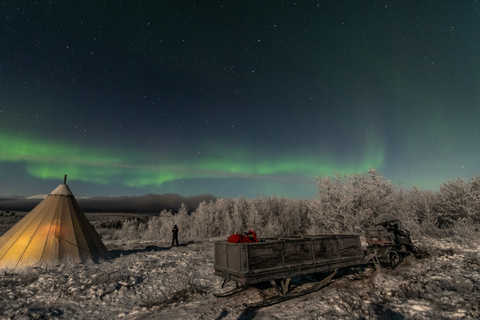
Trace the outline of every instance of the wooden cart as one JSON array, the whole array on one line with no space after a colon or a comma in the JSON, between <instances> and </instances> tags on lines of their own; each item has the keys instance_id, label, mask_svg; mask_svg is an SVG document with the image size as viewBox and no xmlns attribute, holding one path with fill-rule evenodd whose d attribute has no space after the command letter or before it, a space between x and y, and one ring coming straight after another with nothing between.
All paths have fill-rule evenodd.
<instances>
[{"instance_id":1,"label":"wooden cart","mask_svg":"<svg viewBox=\"0 0 480 320\"><path fill-rule=\"evenodd\" d=\"M220 296L226 296L244 289L250 285L262 282L270 281L279 294L278 300L282 301L290 297L289 292L289 282L292 277L321 272L332 272L327 282L332 278L336 270L365 264L365 258L360 239L360 235L352 234L350 235L320 235L288 238L264 239L256 243L230 243L226 241L222 241L214 243L214 269L215 275L221 277L226 281L235 281L239 287L231 292L216 295ZM315 291L326 284L324 280L303 294Z\"/></svg>"}]
</instances>

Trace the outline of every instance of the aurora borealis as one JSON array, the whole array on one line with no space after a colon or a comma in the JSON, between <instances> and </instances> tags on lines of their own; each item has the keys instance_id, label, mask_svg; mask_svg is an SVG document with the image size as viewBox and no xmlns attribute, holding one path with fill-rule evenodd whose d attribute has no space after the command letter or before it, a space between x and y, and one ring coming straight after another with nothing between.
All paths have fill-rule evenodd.
<instances>
[{"instance_id":1,"label":"aurora borealis","mask_svg":"<svg viewBox=\"0 0 480 320\"><path fill-rule=\"evenodd\" d=\"M439 2L395 1L370 2L346 1L316 1L294 2L272 1L119 1L46 2L20 1L0 4L0 191L0 197L33 195L47 193L67 176L76 196L135 196L149 193L208 194L224 197L272 195L310 198L316 195L315 177L334 174L365 173L372 167L396 185L436 190L444 181L478 176L480 159L478 124L480 117L480 6L472 1Z\"/></svg>"}]
</instances>

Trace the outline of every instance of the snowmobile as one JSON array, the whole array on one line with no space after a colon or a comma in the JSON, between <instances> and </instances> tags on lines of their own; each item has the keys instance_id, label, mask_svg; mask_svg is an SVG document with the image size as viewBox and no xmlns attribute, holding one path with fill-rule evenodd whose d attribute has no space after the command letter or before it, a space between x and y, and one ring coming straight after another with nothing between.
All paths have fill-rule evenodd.
<instances>
[{"instance_id":1,"label":"snowmobile","mask_svg":"<svg viewBox=\"0 0 480 320\"><path fill-rule=\"evenodd\" d=\"M376 220L376 225L365 230L365 234L367 246L367 254L374 255L381 265L395 268L403 261L405 257L413 253L416 258L420 258L421 254L412 241L409 231L403 228L401 222L391 214L380 214Z\"/></svg>"}]
</instances>

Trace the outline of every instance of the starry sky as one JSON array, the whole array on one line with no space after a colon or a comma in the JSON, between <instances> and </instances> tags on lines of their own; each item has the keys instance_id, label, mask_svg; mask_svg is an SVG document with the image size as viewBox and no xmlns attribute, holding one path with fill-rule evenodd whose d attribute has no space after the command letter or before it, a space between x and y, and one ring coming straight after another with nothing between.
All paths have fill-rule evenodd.
<instances>
[{"instance_id":1,"label":"starry sky","mask_svg":"<svg viewBox=\"0 0 480 320\"><path fill-rule=\"evenodd\" d=\"M475 1L190 1L101 1L18 1L0 2L0 197L27 196L49 193L68 175L68 183L77 197L111 196L177 193L183 196L210 194L221 197L280 196L294 198L311 198L317 195L316 177L337 174L367 174L370 167L395 185L435 190L447 180L468 179L480 173L479 121L480 114L480 5Z\"/></svg>"}]
</instances>

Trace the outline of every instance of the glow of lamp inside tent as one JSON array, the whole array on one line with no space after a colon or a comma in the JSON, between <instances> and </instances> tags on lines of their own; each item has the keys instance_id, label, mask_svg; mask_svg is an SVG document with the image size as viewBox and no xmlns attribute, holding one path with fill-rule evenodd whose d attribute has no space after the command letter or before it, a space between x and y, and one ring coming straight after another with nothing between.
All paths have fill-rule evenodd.
<instances>
[{"instance_id":1,"label":"glow of lamp inside tent","mask_svg":"<svg viewBox=\"0 0 480 320\"><path fill-rule=\"evenodd\" d=\"M52 230L53 235L57 238L61 236L61 230L60 219L56 219L53 221Z\"/></svg>"}]
</instances>

